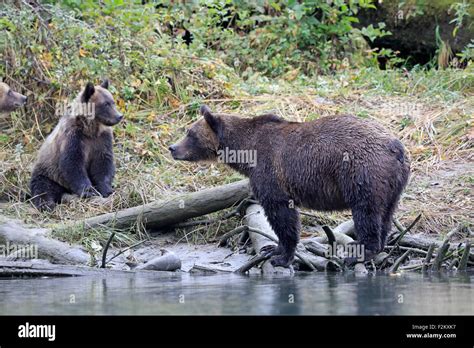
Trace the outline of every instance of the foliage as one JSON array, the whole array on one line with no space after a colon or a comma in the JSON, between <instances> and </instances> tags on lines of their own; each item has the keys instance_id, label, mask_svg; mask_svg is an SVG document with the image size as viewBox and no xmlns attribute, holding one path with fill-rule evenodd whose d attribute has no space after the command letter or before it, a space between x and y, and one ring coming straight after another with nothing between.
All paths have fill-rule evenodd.
<instances>
[{"instance_id":1,"label":"foliage","mask_svg":"<svg viewBox=\"0 0 474 348\"><path fill-rule=\"evenodd\" d=\"M395 130L403 129L410 150L414 150L414 163L438 162L438 150L445 155L455 147L470 150L462 142L471 138L468 121L472 108L473 79L472 46L461 53L465 59L466 69L431 70L418 66L410 70L392 69L394 64L401 62L394 51L367 47L367 42L389 34L382 23L356 29L356 15L360 9L371 10L373 1L344 1L208 0L150 2L117 0L67 0L43 2L19 1L0 4L0 75L13 87L29 95L28 107L8 115L0 136L0 200L7 198L11 203L9 213L33 223L66 221L146 203L177 191L190 191L240 179L238 175L223 167L193 165L171 160L167 147L182 136L185 128L196 118L200 102L206 101L213 109L250 115L272 111L288 119L301 121L336 113L353 113L362 117L377 117ZM39 213L26 203L31 166L43 138L48 135L57 122L56 105L75 96L87 80L98 82L103 76L111 79L113 93L119 107L125 114L125 121L115 127L117 174L114 184L116 192L108 201L76 200L59 206L51 216ZM409 115L395 113L390 121L385 110L387 100L394 99L395 105L406 105L399 98L415 98L438 110L433 118L442 120L435 124L444 143L430 143L432 127ZM379 70L377 59L388 58L387 71ZM99 231L85 243L108 237ZM136 226L137 235L143 232L142 226ZM81 239L81 230L72 234ZM12 3L21 3L20 9Z\"/></svg>"},{"instance_id":2,"label":"foliage","mask_svg":"<svg viewBox=\"0 0 474 348\"><path fill-rule=\"evenodd\" d=\"M463 2L458 2L454 3L450 6L449 11L454 11L455 14L455 18L449 22L455 24L455 29L454 27L452 35L454 38L461 27L462 27L465 17L468 18L470 17L469 9L471 5L465 0L461 1Z\"/></svg>"},{"instance_id":3,"label":"foliage","mask_svg":"<svg viewBox=\"0 0 474 348\"><path fill-rule=\"evenodd\" d=\"M242 72L247 71L247 75L257 71L275 77L297 68L308 75L338 68L341 59L350 56L353 24L358 22L356 15L360 9L374 9L373 0L318 0L292 1L274 0L264 1L220 0L197 0L178 3L171 1L159 1L140 6L128 6L122 1L108 0L99 5L93 1L68 0L64 3L69 7L79 9L84 16L99 16L103 13L114 13L114 18L120 18L121 11L125 11L132 20L125 24L134 25L133 14L139 13L146 27L146 18L155 17L160 25L160 31L165 34L170 27L172 35L185 29L191 32L194 40L191 48L204 54L208 49L218 50L224 62ZM368 29L372 38L383 33Z\"/></svg>"}]
</instances>

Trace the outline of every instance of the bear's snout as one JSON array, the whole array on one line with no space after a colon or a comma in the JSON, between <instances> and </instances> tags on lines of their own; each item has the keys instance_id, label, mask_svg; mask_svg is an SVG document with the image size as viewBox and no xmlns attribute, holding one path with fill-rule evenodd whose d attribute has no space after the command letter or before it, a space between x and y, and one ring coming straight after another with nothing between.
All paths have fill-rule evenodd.
<instances>
[{"instance_id":1,"label":"bear's snout","mask_svg":"<svg viewBox=\"0 0 474 348\"><path fill-rule=\"evenodd\" d=\"M173 144L168 147L170 148L168 148L173 158L173 159L178 160L180 159L178 155L178 146L177 144Z\"/></svg>"},{"instance_id":2,"label":"bear's snout","mask_svg":"<svg viewBox=\"0 0 474 348\"><path fill-rule=\"evenodd\" d=\"M170 145L169 148L168 148L174 160L187 160L186 156L183 152L183 147L178 144L172 144L174 145Z\"/></svg>"},{"instance_id":3,"label":"bear's snout","mask_svg":"<svg viewBox=\"0 0 474 348\"><path fill-rule=\"evenodd\" d=\"M15 102L15 106L19 107L25 105L27 103L28 97L23 95L20 95L20 101L16 103Z\"/></svg>"}]
</instances>

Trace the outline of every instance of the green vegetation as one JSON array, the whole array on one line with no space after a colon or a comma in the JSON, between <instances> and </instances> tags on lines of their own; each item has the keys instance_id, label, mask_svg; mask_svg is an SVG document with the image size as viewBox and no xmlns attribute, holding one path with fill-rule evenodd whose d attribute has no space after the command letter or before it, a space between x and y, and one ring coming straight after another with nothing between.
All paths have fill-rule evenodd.
<instances>
[{"instance_id":1,"label":"green vegetation","mask_svg":"<svg viewBox=\"0 0 474 348\"><path fill-rule=\"evenodd\" d=\"M399 214L402 221L411 219L422 211L424 217L420 226L427 232L443 232L456 222L472 223L472 207L466 187L472 186L472 167L454 166L471 158L474 136L472 129L474 78L471 47L463 51L466 63L465 69L430 69L418 65L409 70L399 66L402 62L391 49L370 49L368 42L390 34L381 22L359 29L354 28L359 10L372 10L373 0L253 1L231 1L203 0L170 5L171 1L155 2L108 0L68 0L60 2L44 1L40 7L19 1L20 7L9 4L0 4L0 74L8 84L33 97L27 108L0 120L0 198L8 199L4 212L34 223L58 223L141 204L177 192L193 190L237 180L241 177L223 166L189 164L173 161L166 148L184 134L184 129L196 119L199 105L204 102L219 110L250 115L272 111L288 119L304 121L335 113L353 113L361 117L376 118L400 136L412 154L414 174ZM117 165L116 192L109 200L74 201L60 206L53 214L40 214L26 202L30 171L37 149L56 123L55 108L58 103L72 99L88 80L98 82L103 77L110 78L117 103L126 116L126 121L115 128ZM447 179L441 191L419 191L422 184L430 185L430 176L436 169L444 172L446 163L452 163L454 176ZM62 239L79 240L92 249L95 240L107 239L107 234L104 230L85 237L80 230L58 235ZM207 240L224 227L215 225L204 232L203 239ZM120 238L125 245L141 238L139 234L130 239L124 233ZM379 70L377 59L388 58L387 70ZM321 214L322 218L338 220L345 214ZM453 7L465 21L465 7ZM446 192L456 192L455 205L451 198ZM193 42L185 42L191 33ZM141 226L131 232L142 232Z\"/></svg>"}]
</instances>

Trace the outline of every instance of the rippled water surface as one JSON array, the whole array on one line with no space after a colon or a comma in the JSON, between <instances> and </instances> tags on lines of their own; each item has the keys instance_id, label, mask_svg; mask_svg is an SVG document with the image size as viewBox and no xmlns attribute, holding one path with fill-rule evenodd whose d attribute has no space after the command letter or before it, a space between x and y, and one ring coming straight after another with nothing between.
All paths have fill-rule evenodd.
<instances>
[{"instance_id":1,"label":"rippled water surface","mask_svg":"<svg viewBox=\"0 0 474 348\"><path fill-rule=\"evenodd\" d=\"M121 315L136 314L142 315L165 314L202 314L299 315L356 315L467 314L474 315L474 273L450 275L444 274L404 274L400 276L379 275L375 276L357 276L353 274L318 274L278 277L241 276L229 274L208 276L183 274L169 275L156 272L105 277L32 278L26 279L0 279L0 314L30 314L37 315L60 314L76 315L99 314Z\"/></svg>"}]
</instances>

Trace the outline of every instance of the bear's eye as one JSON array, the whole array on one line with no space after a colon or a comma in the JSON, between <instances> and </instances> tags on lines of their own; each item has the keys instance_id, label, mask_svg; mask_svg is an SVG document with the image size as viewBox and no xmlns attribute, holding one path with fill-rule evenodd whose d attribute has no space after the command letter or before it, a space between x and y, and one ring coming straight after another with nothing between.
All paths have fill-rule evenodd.
<instances>
[{"instance_id":1,"label":"bear's eye","mask_svg":"<svg viewBox=\"0 0 474 348\"><path fill-rule=\"evenodd\" d=\"M12 90L9 90L7 94L8 96L12 96L13 94Z\"/></svg>"}]
</instances>

